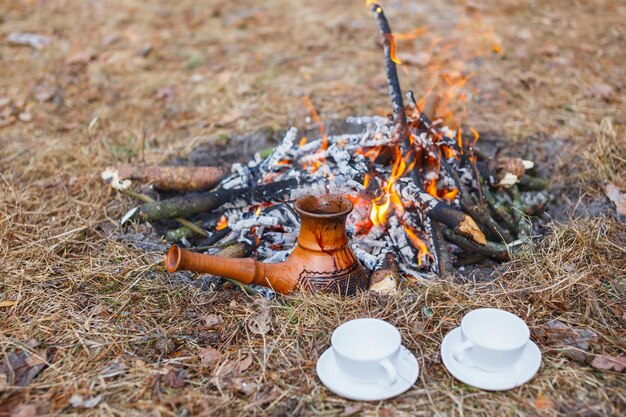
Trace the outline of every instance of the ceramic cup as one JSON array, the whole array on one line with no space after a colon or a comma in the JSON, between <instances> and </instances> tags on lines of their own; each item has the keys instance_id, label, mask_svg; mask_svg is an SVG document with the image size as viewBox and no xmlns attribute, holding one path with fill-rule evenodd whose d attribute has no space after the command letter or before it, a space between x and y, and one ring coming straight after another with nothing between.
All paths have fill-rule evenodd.
<instances>
[{"instance_id":1,"label":"ceramic cup","mask_svg":"<svg viewBox=\"0 0 626 417\"><path fill-rule=\"evenodd\" d=\"M392 325L382 320L371 318L363 318L349 321L336 328L331 337L331 342L337 364L348 379L358 383L377 383L385 385L390 385L396 382L398 375L395 364L400 350L401 338L399 331Z\"/></svg>"},{"instance_id":2,"label":"ceramic cup","mask_svg":"<svg viewBox=\"0 0 626 417\"><path fill-rule=\"evenodd\" d=\"M471 311L463 317L461 324L461 342L453 352L453 356L456 361L466 365L472 366L488 372L502 372L511 371L522 355L529 340L530 334L529 328L523 320L514 314L500 309L485 308Z\"/></svg>"}]
</instances>

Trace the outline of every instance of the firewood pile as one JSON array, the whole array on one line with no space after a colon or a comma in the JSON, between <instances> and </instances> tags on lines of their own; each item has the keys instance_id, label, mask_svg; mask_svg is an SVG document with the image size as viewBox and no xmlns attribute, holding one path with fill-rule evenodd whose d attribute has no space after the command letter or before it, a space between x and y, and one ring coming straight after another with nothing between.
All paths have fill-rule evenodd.
<instances>
[{"instance_id":1,"label":"firewood pile","mask_svg":"<svg viewBox=\"0 0 626 417\"><path fill-rule=\"evenodd\" d=\"M394 40L381 7L375 4L372 8L382 33L386 69L393 112L389 117L350 117L346 122L361 126L361 133L329 135L311 104L313 118L318 124L320 136L314 139L305 138L294 128L289 129L280 143L266 156L257 155L247 163L235 163L229 169L202 167L119 167L105 171L102 177L111 181L114 188L143 200L144 204L131 210L123 219L155 223L175 219L181 227L166 232L166 238L193 249L213 254L234 244L246 250L235 251L235 257L249 253L266 262L279 262L286 259L295 245L300 223L292 203L303 195L333 193L345 195L354 203L354 210L348 218L348 231L354 253L372 275L372 287L393 288L398 277L417 280L452 274L453 266L480 262L485 259L506 260L524 243L532 239L530 216L541 214L550 197L544 190L547 181L536 173L533 162L497 154L491 157L475 149L477 135L470 138L431 119L437 96L430 96L421 107L411 91L403 98L394 59ZM179 192L173 197L155 200L132 190L132 179L149 183L159 190Z\"/></svg>"}]
</instances>

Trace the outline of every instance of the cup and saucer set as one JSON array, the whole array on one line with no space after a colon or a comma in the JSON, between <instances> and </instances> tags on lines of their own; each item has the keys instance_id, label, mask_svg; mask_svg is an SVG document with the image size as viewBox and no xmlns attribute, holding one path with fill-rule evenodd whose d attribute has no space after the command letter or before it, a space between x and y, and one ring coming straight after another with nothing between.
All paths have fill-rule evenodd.
<instances>
[{"instance_id":1,"label":"cup and saucer set","mask_svg":"<svg viewBox=\"0 0 626 417\"><path fill-rule=\"evenodd\" d=\"M330 347L318 359L316 370L321 382L331 391L338 395L352 400L377 401L392 398L408 390L417 380L420 369L416 357L401 344L401 335L394 326L380 319L362 318L343 323L332 334ZM441 346L441 355L443 363L452 376L464 383L483 390L496 391L512 389L529 381L537 372L541 364L541 354L536 344L531 341L529 328L522 319L511 313L499 309L486 308L470 311L462 320L460 326L446 335Z\"/></svg>"}]
</instances>

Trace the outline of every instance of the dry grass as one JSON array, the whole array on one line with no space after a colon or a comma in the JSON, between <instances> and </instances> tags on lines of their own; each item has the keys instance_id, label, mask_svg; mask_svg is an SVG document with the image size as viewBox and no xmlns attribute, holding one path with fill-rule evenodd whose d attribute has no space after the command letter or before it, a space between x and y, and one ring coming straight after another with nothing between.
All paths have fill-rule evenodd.
<instances>
[{"instance_id":1,"label":"dry grass","mask_svg":"<svg viewBox=\"0 0 626 417\"><path fill-rule=\"evenodd\" d=\"M33 121L0 128L0 262L3 274L0 300L17 300L16 306L2 308L0 346L4 354L24 348L34 338L49 355L49 365L26 387L0 387L0 417L25 404L36 405L39 414L58 415L340 415L355 405L328 393L314 375L315 360L328 345L331 329L349 318L363 316L383 317L400 328L407 347L418 355L422 371L418 383L403 396L377 404L358 404L361 415L621 415L626 409L626 378L621 374L600 371L571 359L556 340L545 336L547 320L555 318L569 325L595 330L600 336L589 355L624 355L625 313L626 228L610 218L580 217L563 224L551 223L549 237L502 268L496 282L477 284L434 282L407 289L396 297L363 296L346 301L330 297L292 296L271 303L271 331L264 336L253 333L247 324L260 310L259 301L234 291L208 292L170 280L160 263L162 254L132 250L108 238L107 232L131 203L127 198L111 194L98 180L99 169L114 162L139 158L138 143L146 136L145 160L150 162L181 154L210 135L302 123L307 111L301 96L310 95L325 118L389 111L375 27L362 3L274 1L248 4L179 2L11 2L0 6L0 97L10 97L11 105L31 114ZM461 62L461 70L477 73L469 82L477 97L467 105L467 120L479 130L498 130L516 141L537 131L566 143L551 159L554 185L582 186L586 200L601 201L604 180L624 187L624 145L623 61L624 7L609 1L559 2L533 7L522 1L508 0L479 5L483 21L499 39L506 54ZM503 394L477 391L454 380L441 365L438 353L441 340L467 310L487 305L509 309L527 320L544 355L541 372L528 384ZM400 59L423 51L437 35L455 45L471 35L473 9L456 4L391 1L384 3L393 26L402 33L426 23L428 34L400 45ZM8 45L4 40L10 31L36 31L53 37L53 44L41 51ZM402 74L404 87L415 86L418 97L428 89L428 66L408 64ZM103 397L96 409L77 409L67 404L72 394ZM170 388L161 376L174 368L186 371L185 388ZM209 345L221 351L222 358L204 368L197 353ZM123 375L105 379L100 372L115 359L128 367ZM204 314L220 314L224 324L211 329L202 323ZM230 361L252 356L246 371L228 370ZM443 64L452 66L457 55L447 50ZM136 52L149 43L154 49L144 58ZM252 384L248 396L240 393L241 382ZM471 23L454 30L454 21ZM599 81L610 86L609 90L596 88ZM51 100L43 100L41 92L51 92Z\"/></svg>"}]
</instances>

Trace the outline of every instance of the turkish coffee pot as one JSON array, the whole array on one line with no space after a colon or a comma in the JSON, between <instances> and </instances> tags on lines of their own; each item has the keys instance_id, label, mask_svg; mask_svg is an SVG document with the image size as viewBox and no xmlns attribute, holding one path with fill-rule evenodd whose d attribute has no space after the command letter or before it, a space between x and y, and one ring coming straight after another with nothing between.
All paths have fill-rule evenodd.
<instances>
[{"instance_id":1,"label":"turkish coffee pot","mask_svg":"<svg viewBox=\"0 0 626 417\"><path fill-rule=\"evenodd\" d=\"M359 289L366 289L368 285L367 273L349 246L349 241L345 228L347 217L353 208L352 202L343 196L330 194L319 196L306 196L296 201L295 208L300 217L301 225L296 246L286 261L279 263L264 263L251 258L228 258L191 252L174 245L169 250L165 261L167 270L171 272L185 270L211 274L230 278L245 284L256 284L269 287L282 294L287 294L295 290L317 291L352 295Z\"/></svg>"}]
</instances>

